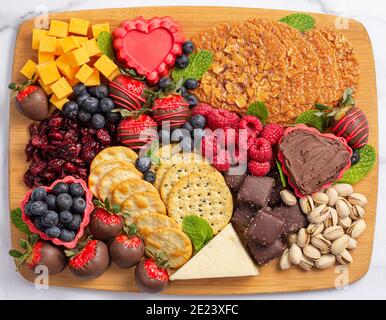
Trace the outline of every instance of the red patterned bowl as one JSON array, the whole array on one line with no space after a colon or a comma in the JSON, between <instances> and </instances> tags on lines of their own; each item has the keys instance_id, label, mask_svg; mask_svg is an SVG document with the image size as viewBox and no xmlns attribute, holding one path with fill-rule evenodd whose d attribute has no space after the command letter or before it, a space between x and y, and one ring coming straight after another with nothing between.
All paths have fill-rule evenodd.
<instances>
[{"instance_id":1,"label":"red patterned bowl","mask_svg":"<svg viewBox=\"0 0 386 320\"><path fill-rule=\"evenodd\" d=\"M351 148L348 146L347 142L344 138L338 137L333 134L327 133L320 133L317 129L306 126L306 125L301 124L296 126L287 128L284 134L279 143L280 145L285 136L291 132L295 130L300 130L312 132L316 133L322 137L335 140L339 140L350 154L350 159L353 152ZM280 149L278 153L278 158L282 166L283 173L287 176L288 182L295 192L296 196L301 198L305 196L297 187L293 180L292 181L291 176L285 164L284 157ZM351 167L351 163L349 160L347 164L340 172L336 180L342 179L343 174ZM335 181L330 181L321 187L321 190L330 187Z\"/></svg>"},{"instance_id":2,"label":"red patterned bowl","mask_svg":"<svg viewBox=\"0 0 386 320\"><path fill-rule=\"evenodd\" d=\"M68 183L80 183L85 191L86 210L83 214L83 219L80 225L78 232L75 237L73 241L69 242L64 242L57 238L50 238L43 232L37 229L34 224L31 218L25 214L25 210L24 209L30 198L33 188L26 193L25 197L21 203L22 217L23 221L27 224L31 232L39 235L42 239L52 241L55 245L62 246L70 249L75 248L80 238L83 236L85 227L89 224L91 212L94 210L94 206L92 202L92 194L89 190L85 181L80 179L77 179L71 176L68 176L63 179L57 180L52 183L49 187L42 186L47 192L51 191L54 185L61 182Z\"/></svg>"}]
</instances>

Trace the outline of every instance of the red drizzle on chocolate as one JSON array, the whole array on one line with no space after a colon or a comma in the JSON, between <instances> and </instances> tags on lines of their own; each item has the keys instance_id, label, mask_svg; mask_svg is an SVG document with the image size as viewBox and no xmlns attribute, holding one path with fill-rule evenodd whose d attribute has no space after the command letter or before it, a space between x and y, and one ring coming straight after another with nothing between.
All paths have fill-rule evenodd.
<instances>
[{"instance_id":1,"label":"red drizzle on chocolate","mask_svg":"<svg viewBox=\"0 0 386 320\"><path fill-rule=\"evenodd\" d=\"M165 121L167 127L173 129L181 127L186 120L189 114L189 104L183 101L183 97L178 95L174 95L169 97L157 99L154 104L152 109L153 113L153 117L156 122L160 125Z\"/></svg>"}]
</instances>

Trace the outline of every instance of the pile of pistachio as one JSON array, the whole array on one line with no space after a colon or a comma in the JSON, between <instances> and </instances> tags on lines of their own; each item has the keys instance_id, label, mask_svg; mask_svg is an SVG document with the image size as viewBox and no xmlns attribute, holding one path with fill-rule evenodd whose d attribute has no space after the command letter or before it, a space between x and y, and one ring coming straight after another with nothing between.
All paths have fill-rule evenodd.
<instances>
[{"instance_id":1,"label":"pile of pistachio","mask_svg":"<svg viewBox=\"0 0 386 320\"><path fill-rule=\"evenodd\" d=\"M297 233L293 234L288 237L289 248L282 255L280 262L280 269L285 270L290 269L292 265L296 265L308 272L314 268L319 269L326 269L331 267L338 263L342 265L348 266L353 262L353 258L350 252L358 247L358 243L356 239L362 235L366 228L366 224L363 218L365 213L364 208L368 202L366 197L359 193L355 193L353 187L348 184L338 184L323 191L299 199L292 193L288 190L282 190L281 196L284 203L291 206L297 205L298 201L302 211L307 217L310 223L307 228L303 228Z\"/></svg>"}]
</instances>

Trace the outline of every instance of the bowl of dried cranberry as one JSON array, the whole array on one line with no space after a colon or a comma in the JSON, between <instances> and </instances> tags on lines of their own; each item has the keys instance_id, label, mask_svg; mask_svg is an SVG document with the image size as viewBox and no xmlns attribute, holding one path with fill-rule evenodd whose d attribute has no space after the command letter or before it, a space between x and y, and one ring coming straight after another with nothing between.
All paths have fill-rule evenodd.
<instances>
[{"instance_id":1,"label":"bowl of dried cranberry","mask_svg":"<svg viewBox=\"0 0 386 320\"><path fill-rule=\"evenodd\" d=\"M81 179L77 179L71 176L68 176L63 179L54 181L49 187L42 186L29 190L21 203L22 217L23 221L27 224L31 232L39 235L42 239L51 241L56 245L63 246L67 248L74 248L84 233L84 229L89 223L90 219L90 215L94 208L92 201L92 194L88 188L86 182Z\"/></svg>"}]
</instances>

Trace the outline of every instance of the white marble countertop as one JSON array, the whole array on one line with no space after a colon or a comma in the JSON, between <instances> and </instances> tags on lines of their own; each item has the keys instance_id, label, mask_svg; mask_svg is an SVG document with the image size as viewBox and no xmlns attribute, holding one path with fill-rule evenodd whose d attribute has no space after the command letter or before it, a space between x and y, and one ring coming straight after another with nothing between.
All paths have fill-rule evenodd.
<instances>
[{"instance_id":1,"label":"white marble countertop","mask_svg":"<svg viewBox=\"0 0 386 320\"><path fill-rule=\"evenodd\" d=\"M10 247L10 237L8 211L8 117L9 96L7 86L10 81L14 43L17 30L19 23L44 11L64 11L112 7L145 6L211 5L253 7L280 9L326 13L347 16L361 21L369 32L374 48L377 73L380 137L386 136L386 126L380 124L386 119L386 111L383 107L386 103L386 58L384 54L386 47L385 37L386 25L386 18L384 14L386 7L386 2L379 0L356 1L352 0L299 0L295 1L283 0L202 0L198 1L150 0L133 0L129 1L111 0L13 0L9 4L2 3L0 14L0 96L2 115L0 119L0 172L2 176L0 183L1 199L0 206L2 214L0 221L0 299L152 299L168 299L199 298L194 296L177 296L149 295L51 287L47 290L36 290L34 286L22 279L14 269L14 265L7 253ZM386 216L383 211L386 206L386 198L381 196L386 192L386 144L381 138L379 159L380 159L378 202L378 210L374 248L370 269L367 275L358 282L344 289L296 293L240 296L227 296L227 298L261 299L386 299L386 293ZM202 298L224 299L226 296L199 296Z\"/></svg>"}]
</instances>

